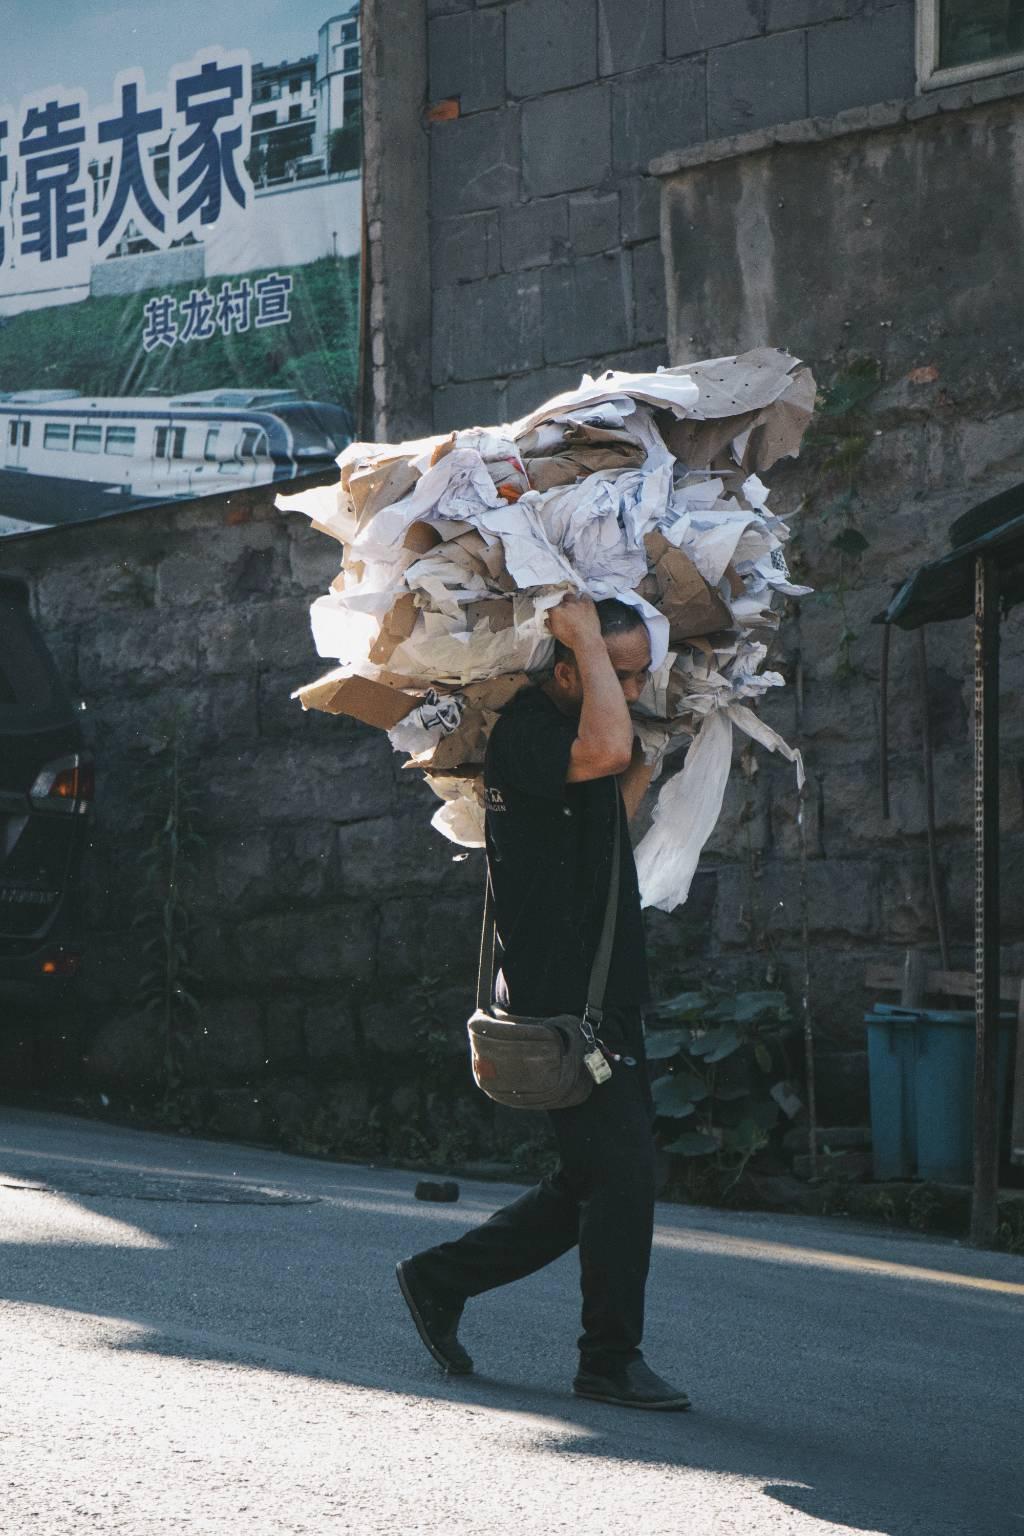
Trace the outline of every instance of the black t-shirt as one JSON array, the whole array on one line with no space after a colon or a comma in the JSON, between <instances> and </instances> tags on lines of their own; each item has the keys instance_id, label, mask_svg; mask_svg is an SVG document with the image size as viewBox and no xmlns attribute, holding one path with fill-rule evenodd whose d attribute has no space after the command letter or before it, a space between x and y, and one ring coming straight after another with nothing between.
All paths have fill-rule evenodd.
<instances>
[{"instance_id":1,"label":"black t-shirt","mask_svg":"<svg viewBox=\"0 0 1024 1536\"><path fill-rule=\"evenodd\" d=\"M622 796L614 776L569 785L565 780L577 727L539 688L529 688L519 694L494 726L485 759L486 841L510 1012L532 1015L582 1011L605 914L611 868L614 816L620 819L620 873L616 929L605 1001L609 1006L638 1007L649 999L649 984L637 877Z\"/></svg>"}]
</instances>

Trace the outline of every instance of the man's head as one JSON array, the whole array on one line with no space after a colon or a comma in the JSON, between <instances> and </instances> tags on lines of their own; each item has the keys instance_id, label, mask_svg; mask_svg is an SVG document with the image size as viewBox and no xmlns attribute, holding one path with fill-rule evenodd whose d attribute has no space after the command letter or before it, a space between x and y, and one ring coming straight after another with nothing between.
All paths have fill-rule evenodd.
<instances>
[{"instance_id":1,"label":"man's head","mask_svg":"<svg viewBox=\"0 0 1024 1536\"><path fill-rule=\"evenodd\" d=\"M645 621L637 609L616 599L608 599L595 603L602 637L628 703L635 703L642 693L648 679L651 660L650 638ZM573 652L556 639L551 692L563 708L580 708L583 700L582 683Z\"/></svg>"}]
</instances>

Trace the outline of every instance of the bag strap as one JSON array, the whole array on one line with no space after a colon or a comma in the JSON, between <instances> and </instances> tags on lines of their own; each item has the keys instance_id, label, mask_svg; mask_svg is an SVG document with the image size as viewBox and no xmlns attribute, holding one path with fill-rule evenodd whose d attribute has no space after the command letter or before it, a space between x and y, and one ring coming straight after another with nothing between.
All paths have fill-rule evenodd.
<instances>
[{"instance_id":1,"label":"bag strap","mask_svg":"<svg viewBox=\"0 0 1024 1536\"><path fill-rule=\"evenodd\" d=\"M583 1019L599 1026L603 1017L604 999L616 931L621 855L621 819L620 792L617 780L613 780L614 808L614 825L609 886L601 934L589 978ZM486 868L484 908L478 965L476 1008L481 1012L492 1005L497 966L497 931L489 863Z\"/></svg>"},{"instance_id":2,"label":"bag strap","mask_svg":"<svg viewBox=\"0 0 1024 1536\"><path fill-rule=\"evenodd\" d=\"M478 1011L484 1011L492 1005L496 972L497 932L489 864L487 864L485 854L485 895L479 955L476 997L476 1007Z\"/></svg>"},{"instance_id":3,"label":"bag strap","mask_svg":"<svg viewBox=\"0 0 1024 1536\"><path fill-rule=\"evenodd\" d=\"M616 931L620 869L621 816L619 784L613 779L614 803L614 826L609 887L602 931L590 975L584 1020L598 1026L602 1023L604 998Z\"/></svg>"}]
</instances>

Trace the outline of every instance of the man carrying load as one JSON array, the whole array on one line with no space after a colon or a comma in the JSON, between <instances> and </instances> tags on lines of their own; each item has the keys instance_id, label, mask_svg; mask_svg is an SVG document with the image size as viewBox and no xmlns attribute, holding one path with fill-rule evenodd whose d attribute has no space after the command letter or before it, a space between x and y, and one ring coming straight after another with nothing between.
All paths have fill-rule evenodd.
<instances>
[{"instance_id":1,"label":"man carrying load","mask_svg":"<svg viewBox=\"0 0 1024 1536\"><path fill-rule=\"evenodd\" d=\"M532 1273L579 1245L583 1301L579 1369L572 1386L576 1395L628 1407L677 1411L690 1407L685 1393L670 1386L647 1366L640 1351L656 1189L653 1109L645 1064L641 1010L650 996L640 902L627 826L651 780L628 712L646 684L652 653L642 615L622 602L568 596L550 615L556 646L553 672L539 687L522 691L493 728L485 764L486 846L502 953L498 996L511 1015L583 1014L608 896L617 823L620 854L614 933L598 1047L611 1072L581 1104L549 1111L560 1158L558 1170L475 1230L399 1263L398 1280L420 1336L435 1359L452 1374L470 1373L474 1365L456 1334L466 1299Z\"/></svg>"}]
</instances>

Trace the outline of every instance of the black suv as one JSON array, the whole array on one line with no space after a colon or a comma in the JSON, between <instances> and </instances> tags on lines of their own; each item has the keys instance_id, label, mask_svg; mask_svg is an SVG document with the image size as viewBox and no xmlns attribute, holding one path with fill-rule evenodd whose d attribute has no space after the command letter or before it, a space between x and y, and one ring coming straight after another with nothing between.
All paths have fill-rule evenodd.
<instances>
[{"instance_id":1,"label":"black suv","mask_svg":"<svg viewBox=\"0 0 1024 1536\"><path fill-rule=\"evenodd\" d=\"M16 1004L52 1002L78 970L81 957L78 900L79 875L88 835L95 780L92 756L84 749L79 720L51 656L29 612L27 588L22 583L0 575L0 1021L15 1021Z\"/></svg>"}]
</instances>

